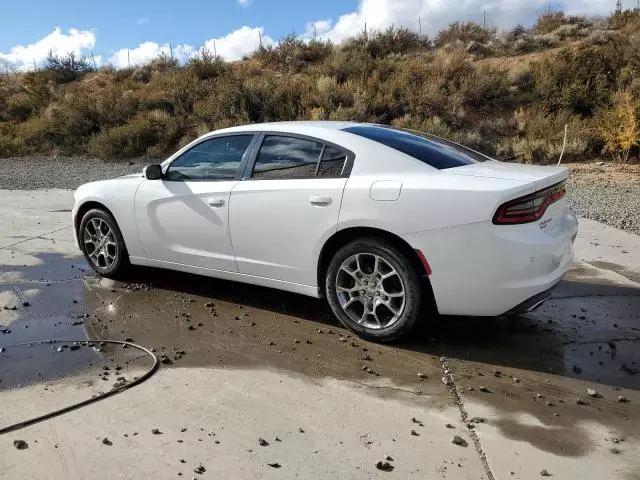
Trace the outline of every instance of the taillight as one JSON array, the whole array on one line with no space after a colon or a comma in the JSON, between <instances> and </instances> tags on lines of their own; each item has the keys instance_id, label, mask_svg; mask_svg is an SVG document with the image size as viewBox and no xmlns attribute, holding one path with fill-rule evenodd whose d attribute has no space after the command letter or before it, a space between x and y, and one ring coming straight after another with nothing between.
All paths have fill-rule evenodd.
<instances>
[{"instance_id":1,"label":"taillight","mask_svg":"<svg viewBox=\"0 0 640 480\"><path fill-rule=\"evenodd\" d=\"M505 203L499 207L493 218L493 224L520 224L534 222L541 218L544 214L548 206L565 196L565 182L560 183L534 193Z\"/></svg>"}]
</instances>

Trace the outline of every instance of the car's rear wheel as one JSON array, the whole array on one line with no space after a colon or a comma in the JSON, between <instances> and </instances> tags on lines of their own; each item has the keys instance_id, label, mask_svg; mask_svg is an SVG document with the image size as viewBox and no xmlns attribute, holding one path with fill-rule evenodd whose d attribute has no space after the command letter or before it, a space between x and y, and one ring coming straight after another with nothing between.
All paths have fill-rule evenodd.
<instances>
[{"instance_id":1,"label":"car's rear wheel","mask_svg":"<svg viewBox=\"0 0 640 480\"><path fill-rule=\"evenodd\" d=\"M422 294L420 277L411 263L402 252L389 243L379 239L370 238L353 241L337 251L331 260L327 270L325 285L327 299L335 315L342 324L367 339L384 342L395 341L410 331L419 319Z\"/></svg>"},{"instance_id":2,"label":"car's rear wheel","mask_svg":"<svg viewBox=\"0 0 640 480\"><path fill-rule=\"evenodd\" d=\"M93 269L99 274L106 277L114 278L122 276L129 266L128 253L120 230L112 215L102 209L93 209L86 212L81 221L79 231L79 242L84 256Z\"/></svg>"}]
</instances>

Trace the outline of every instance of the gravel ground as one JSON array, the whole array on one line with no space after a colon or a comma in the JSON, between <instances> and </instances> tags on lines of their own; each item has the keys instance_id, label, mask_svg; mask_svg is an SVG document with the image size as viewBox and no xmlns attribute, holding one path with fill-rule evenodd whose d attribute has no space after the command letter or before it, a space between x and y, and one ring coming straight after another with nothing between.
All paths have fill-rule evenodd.
<instances>
[{"instance_id":1,"label":"gravel ground","mask_svg":"<svg viewBox=\"0 0 640 480\"><path fill-rule=\"evenodd\" d=\"M153 160L138 160L131 162L108 162L80 157L19 157L0 159L0 189L18 189L23 190L56 188L73 189L85 182L139 172L146 165L153 163ZM569 206L579 216L589 218L640 235L640 181L627 178L622 181L606 181L596 183L595 178L585 178L582 171L584 167L579 167L574 176L570 178L567 188Z\"/></svg>"}]
</instances>

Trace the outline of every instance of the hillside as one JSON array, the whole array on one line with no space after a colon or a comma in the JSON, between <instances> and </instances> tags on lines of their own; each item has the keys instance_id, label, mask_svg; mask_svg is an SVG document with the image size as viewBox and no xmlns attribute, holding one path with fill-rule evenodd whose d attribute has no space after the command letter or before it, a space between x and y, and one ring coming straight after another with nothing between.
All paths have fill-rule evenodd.
<instances>
[{"instance_id":1,"label":"hillside","mask_svg":"<svg viewBox=\"0 0 640 480\"><path fill-rule=\"evenodd\" d=\"M556 13L541 16L532 28L517 27L506 33L472 23L455 23L432 39L404 29L391 28L384 31L363 33L339 45L317 40L305 41L290 35L274 47L262 48L243 61L226 62L205 51L185 65L163 56L144 66L119 71L107 66L96 71L80 58L51 56L39 71L4 76L0 80L0 157L40 154L77 154L112 159L146 156L161 157L206 131L242 123L303 119L355 120L391 124L431 132L460 142L502 159L541 163L556 162L561 151L564 127L568 124L568 139L564 158L568 161L599 157L622 162L636 161L640 155L640 11L627 11L599 21Z\"/></svg>"}]
</instances>

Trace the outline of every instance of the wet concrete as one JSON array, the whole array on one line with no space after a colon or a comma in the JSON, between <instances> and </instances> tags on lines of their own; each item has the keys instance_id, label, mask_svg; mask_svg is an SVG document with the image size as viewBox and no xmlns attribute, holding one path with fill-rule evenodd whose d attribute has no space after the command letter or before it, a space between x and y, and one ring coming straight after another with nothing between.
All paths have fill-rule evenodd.
<instances>
[{"instance_id":1,"label":"wet concrete","mask_svg":"<svg viewBox=\"0 0 640 480\"><path fill-rule=\"evenodd\" d=\"M376 345L357 338L338 325L323 301L264 288L154 269L135 269L126 283L96 277L70 242L70 229L52 228L40 233L34 225L0 240L0 305L15 309L0 309L0 347L0 396L30 384L36 388L71 377L84 396L101 390L104 365L121 363L130 373L144 368L141 358L129 351L81 349L61 352L49 345L11 346L45 339L130 339L169 357L167 369L192 369L245 370L249 376L259 368L280 372L314 383L329 378L364 386L368 394L383 399L391 398L437 412L450 409L459 397L461 411L489 420L476 426L480 446L485 445L489 472L524 462L519 456L505 457L504 446L513 442L532 457L544 455L572 474L580 470L573 463L564 465L561 459L590 459L616 439L625 443L615 467L630 478L639 471L632 459L637 447L640 392L640 298L638 240L614 239L616 251L612 254L580 236L576 246L585 250L551 299L536 311L525 315L496 318L444 317L426 320L414 337L396 345ZM443 386L441 357L447 358L454 385ZM67 216L66 208L51 206L47 214ZM586 388L597 388L600 398L587 397ZM630 402L616 401L623 394ZM630 259L622 266L620 258Z\"/></svg>"}]
</instances>

